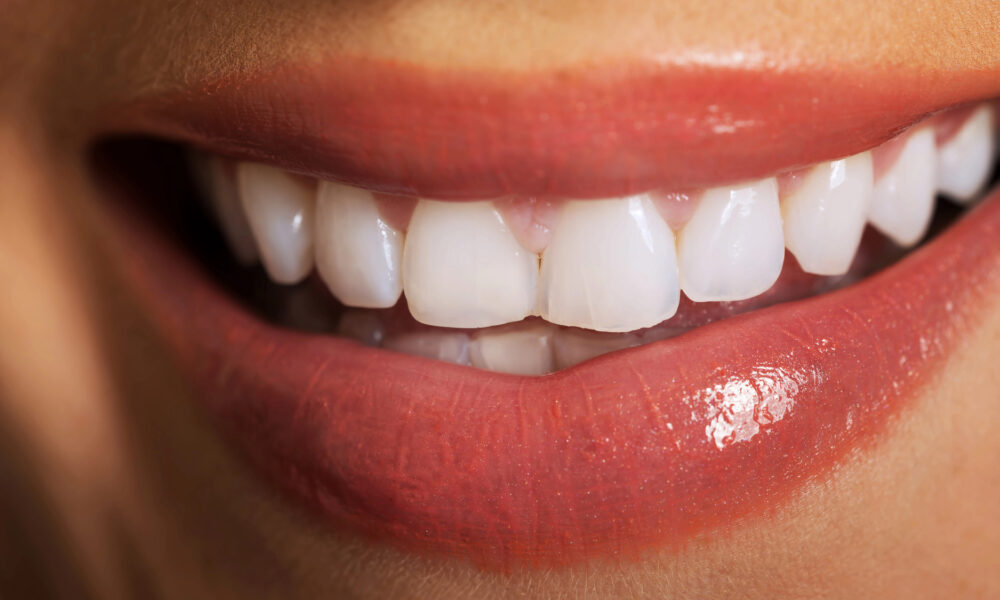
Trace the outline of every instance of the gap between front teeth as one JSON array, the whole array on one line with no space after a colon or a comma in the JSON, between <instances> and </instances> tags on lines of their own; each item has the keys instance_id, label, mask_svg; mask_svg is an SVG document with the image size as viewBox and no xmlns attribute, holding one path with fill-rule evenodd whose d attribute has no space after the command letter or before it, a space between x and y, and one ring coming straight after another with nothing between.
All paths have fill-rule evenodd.
<instances>
[{"instance_id":1,"label":"gap between front teeth","mask_svg":"<svg viewBox=\"0 0 1000 600\"><path fill-rule=\"evenodd\" d=\"M936 191L966 203L982 189L996 158L993 109L985 106L973 111L955 135L943 144L936 143L933 126L920 125L896 141L903 147L894 163L876 176L871 151L816 165L800 175L797 186L784 192L774 177L706 190L683 209L691 217L672 230L662 215L673 215L662 195L651 193L611 199L519 204L515 201L446 202L420 198L406 227L396 228L382 215L373 192L330 182L310 183L273 167L243 162L228 171L220 159L201 157L195 170L235 254L243 264L259 259L274 282L290 284L303 280L315 268L334 296L349 307L388 308L404 296L414 319L427 325L469 329L496 326L538 315L551 323L603 332L627 332L653 326L675 315L682 291L694 302L743 300L767 291L781 274L786 248L807 273L842 276L851 267L866 225L871 224L902 246L913 246L925 235L932 216ZM435 345L426 341L396 340L393 344L414 353L458 354L461 359L489 369L503 352L543 353L523 334L508 333L504 338L477 340L446 335ZM550 339L545 348L557 349L560 344Z\"/></svg>"}]
</instances>

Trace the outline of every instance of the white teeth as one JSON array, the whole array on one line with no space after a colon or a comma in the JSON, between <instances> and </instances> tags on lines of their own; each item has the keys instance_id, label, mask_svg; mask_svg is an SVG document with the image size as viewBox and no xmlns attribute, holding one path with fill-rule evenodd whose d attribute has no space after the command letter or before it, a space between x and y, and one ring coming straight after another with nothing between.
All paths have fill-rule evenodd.
<instances>
[{"instance_id":1,"label":"white teeth","mask_svg":"<svg viewBox=\"0 0 1000 600\"><path fill-rule=\"evenodd\" d=\"M867 219L874 186L872 160L869 151L847 158L818 165L810 170L800 187L782 200L782 207L786 245L806 272L823 275L839 275L847 272L856 254Z\"/></svg>"},{"instance_id":2,"label":"white teeth","mask_svg":"<svg viewBox=\"0 0 1000 600\"><path fill-rule=\"evenodd\" d=\"M240 163L237 167L237 181L242 204L252 231L259 247L263 264L271 278L277 283L290 284L299 282L309 274L313 265L313 232L314 192L301 182L280 169L252 163Z\"/></svg>"},{"instance_id":3,"label":"white teeth","mask_svg":"<svg viewBox=\"0 0 1000 600\"><path fill-rule=\"evenodd\" d=\"M521 375L541 375L554 371L553 344L554 330L550 326L541 323L528 326L498 331L484 331L473 340L470 347L471 365L480 368L505 373Z\"/></svg>"},{"instance_id":4,"label":"white teeth","mask_svg":"<svg viewBox=\"0 0 1000 600\"><path fill-rule=\"evenodd\" d=\"M621 198L577 201L515 198L471 202L406 199L390 205L368 190L322 181L317 186L282 170L255 163L231 163L217 157L193 156L194 175L207 196L236 259L248 266L259 258L273 282L288 284L300 283L315 267L332 294L348 307L380 309L396 306L402 294L414 320L433 327L415 331L388 312L348 311L339 318L326 307L330 295L313 285L294 288L270 311L276 320L314 330L337 332L367 345L503 373L541 376L603 354L680 335L691 325L691 319L668 320L677 313L682 290L692 302L733 302L764 295L782 275L786 251L791 253L805 272L826 276L824 286L842 285L859 270L850 270L868 222L903 247L917 244L928 230L939 191L963 202L974 198L989 176L996 153L991 106L976 108L950 141L938 147L934 125L925 123L874 156L897 159L875 182L871 151L813 166L786 191L776 177L689 194L643 193ZM392 335L392 325L410 333Z\"/></svg>"},{"instance_id":5,"label":"white teeth","mask_svg":"<svg viewBox=\"0 0 1000 600\"><path fill-rule=\"evenodd\" d=\"M554 345L554 357L556 370L567 368L607 353L640 345L643 341L637 333L619 334L601 333L584 331L577 329L561 329L555 334Z\"/></svg>"},{"instance_id":6,"label":"white teeth","mask_svg":"<svg viewBox=\"0 0 1000 600\"><path fill-rule=\"evenodd\" d=\"M563 209L550 242L542 257L539 297L541 316L549 322L601 331L624 332L655 325L676 313L679 301L679 285L673 233L664 222L647 196L639 195L624 199L568 202Z\"/></svg>"},{"instance_id":7,"label":"white teeth","mask_svg":"<svg viewBox=\"0 0 1000 600\"><path fill-rule=\"evenodd\" d=\"M198 156L194 158L200 184L213 212L217 219L223 235L233 255L241 265L250 266L258 261L258 251L245 214L241 206L239 195L233 174L226 171L226 166L220 158L213 156Z\"/></svg>"},{"instance_id":8,"label":"white teeth","mask_svg":"<svg viewBox=\"0 0 1000 600\"><path fill-rule=\"evenodd\" d=\"M421 200L414 211L406 237L403 262L403 286L410 312L416 320L426 324L446 327L477 328L518 321L531 314L535 308L538 273L538 257L520 246L502 218L490 202L445 202Z\"/></svg>"},{"instance_id":9,"label":"white teeth","mask_svg":"<svg viewBox=\"0 0 1000 600\"><path fill-rule=\"evenodd\" d=\"M466 366L470 365L469 354L469 337L463 333L441 332L416 332L391 338L385 341L383 347L398 352Z\"/></svg>"},{"instance_id":10,"label":"white teeth","mask_svg":"<svg viewBox=\"0 0 1000 600\"><path fill-rule=\"evenodd\" d=\"M693 215L679 235L678 242L681 288L690 299L697 302L741 300L755 296L769 289L780 275L785 254L777 182L773 177L740 187L728 187L709 189L702 197Z\"/></svg>"},{"instance_id":11,"label":"white teeth","mask_svg":"<svg viewBox=\"0 0 1000 600\"><path fill-rule=\"evenodd\" d=\"M947 142L939 148L937 163L938 188L941 193L960 203L966 203L974 199L985 184L991 172L996 151L993 127L993 112L991 107L985 105L976 109L955 135Z\"/></svg>"},{"instance_id":12,"label":"white teeth","mask_svg":"<svg viewBox=\"0 0 1000 600\"><path fill-rule=\"evenodd\" d=\"M933 215L935 192L936 147L933 128L925 127L914 133L908 138L894 165L875 182L869 219L872 225L902 246L911 246L920 240L926 232Z\"/></svg>"},{"instance_id":13,"label":"white teeth","mask_svg":"<svg viewBox=\"0 0 1000 600\"><path fill-rule=\"evenodd\" d=\"M396 303L402 291L401 262L403 247L403 234L387 224L380 216L372 193L362 189L329 182L321 182L318 190L316 216L316 264L318 272L335 296L345 305L368 308L388 308Z\"/></svg>"}]
</instances>

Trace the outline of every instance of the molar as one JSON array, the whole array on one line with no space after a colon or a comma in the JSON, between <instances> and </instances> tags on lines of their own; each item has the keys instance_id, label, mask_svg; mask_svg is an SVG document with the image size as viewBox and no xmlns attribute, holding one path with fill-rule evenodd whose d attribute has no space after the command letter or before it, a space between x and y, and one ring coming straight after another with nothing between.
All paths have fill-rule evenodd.
<instances>
[{"instance_id":1,"label":"molar","mask_svg":"<svg viewBox=\"0 0 1000 600\"><path fill-rule=\"evenodd\" d=\"M758 295L771 287L780 275L785 255L777 182L773 177L742 186L713 188L705 192L690 219L678 236L678 249L681 288L690 299L697 302L742 300Z\"/></svg>"},{"instance_id":2,"label":"molar","mask_svg":"<svg viewBox=\"0 0 1000 600\"><path fill-rule=\"evenodd\" d=\"M820 164L810 169L800 187L782 199L781 205L784 221L784 233L786 245L806 272L822 275L840 275L847 272L857 251L868 216L874 186L872 158L868 151L847 158Z\"/></svg>"},{"instance_id":3,"label":"molar","mask_svg":"<svg viewBox=\"0 0 1000 600\"><path fill-rule=\"evenodd\" d=\"M285 284L295 284L304 279L313 268L313 218L315 199L315 192L299 179L277 168L254 163L240 163L237 167L237 183L242 204L251 230L257 243L265 269L275 282Z\"/></svg>"},{"instance_id":4,"label":"molar","mask_svg":"<svg viewBox=\"0 0 1000 600\"><path fill-rule=\"evenodd\" d=\"M422 323L444 327L473 328L486 327L521 320L535 311L538 274L538 256L521 247L505 222L491 202L447 202L421 200L414 211L406 237L403 260L403 288L411 314Z\"/></svg>"},{"instance_id":5,"label":"molar","mask_svg":"<svg viewBox=\"0 0 1000 600\"><path fill-rule=\"evenodd\" d=\"M674 315L679 303L679 287L674 236L646 194L621 199L576 201L566 202L549 244L542 257L539 291L539 312L545 320L557 324L611 332L623 332L652 326Z\"/></svg>"}]
</instances>

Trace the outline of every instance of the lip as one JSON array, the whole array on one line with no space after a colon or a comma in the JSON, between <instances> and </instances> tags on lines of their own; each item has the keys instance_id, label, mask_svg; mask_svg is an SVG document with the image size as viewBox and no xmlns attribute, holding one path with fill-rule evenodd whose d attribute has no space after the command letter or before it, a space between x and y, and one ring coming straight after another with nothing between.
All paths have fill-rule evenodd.
<instances>
[{"instance_id":1,"label":"lip","mask_svg":"<svg viewBox=\"0 0 1000 600\"><path fill-rule=\"evenodd\" d=\"M753 312L701 327L676 338L604 356L565 371L537 378L502 375L366 348L347 340L275 328L250 315L142 219L117 212L114 259L220 426L264 476L291 497L314 509L336 528L431 555L461 557L489 569L570 564L595 557L638 557L645 549L677 546L697 534L773 508L807 481L831 470L845 454L890 436L893 419L913 403L987 307L995 306L995 282L1000 280L1000 245L981 242L1000 236L1000 191L994 191L979 208L894 266L844 290Z\"/></svg>"},{"instance_id":2,"label":"lip","mask_svg":"<svg viewBox=\"0 0 1000 600\"><path fill-rule=\"evenodd\" d=\"M1000 73L995 69L948 71L893 66L777 65L738 68L721 64L660 63L652 60L539 73L491 73L433 70L386 60L344 58L317 63L286 63L250 74L224 76L175 91L140 97L108 108L103 128L108 132L153 133L233 157L270 163L296 172L386 192L444 199L480 199L513 195L591 198L619 196L652 189L680 190L701 188L767 176L874 148L925 117L947 108L997 95Z\"/></svg>"},{"instance_id":3,"label":"lip","mask_svg":"<svg viewBox=\"0 0 1000 600\"><path fill-rule=\"evenodd\" d=\"M1000 192L994 192L981 207L893 267L843 290L759 310L694 329L675 338L607 355L550 376L529 378L480 371L359 346L346 340L279 329L249 314L140 219L125 216L113 243L125 243L113 256L221 427L263 475L290 496L313 508L335 527L420 552L470 559L486 568L563 565L598 557L639 555L645 550L682 544L692 536L774 507L808 480L834 468L846 453L884 438L895 416L912 404L990 302L990 285L1000 274L1000 247L981 243L1000 234ZM687 189L764 176L871 149L931 114L998 93L996 73L853 69L759 70L697 65L604 66L543 75L426 71L405 64L348 59L315 65L289 64L248 76L225 78L115 106L112 131L154 133L236 158L262 161L303 173L388 192L452 199L488 198L512 194L587 197L616 196L650 188Z\"/></svg>"}]
</instances>

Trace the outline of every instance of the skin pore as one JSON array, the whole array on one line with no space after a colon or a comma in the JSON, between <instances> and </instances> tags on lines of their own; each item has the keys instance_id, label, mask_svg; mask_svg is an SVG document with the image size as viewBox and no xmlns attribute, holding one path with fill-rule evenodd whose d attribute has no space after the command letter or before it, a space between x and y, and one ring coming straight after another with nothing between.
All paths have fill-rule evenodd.
<instances>
[{"instance_id":1,"label":"skin pore","mask_svg":"<svg viewBox=\"0 0 1000 600\"><path fill-rule=\"evenodd\" d=\"M104 109L112 104L200 79L255 69L288 58L352 55L409 61L426 67L528 72L640 57L664 62L758 64L787 68L800 64L874 65L887 69L903 65L929 76L951 70L1000 71L1000 9L992 2L842 2L838 3L645 1L619 2L300 1L182 2L168 6L153 2L14 0L16 19L0 29L0 266L5 288L0 302L0 409L0 474L5 482L0 504L0 588L38 595L86 591L97 597L137 595L152 587L167 597L535 597L539 598L670 597L994 597L1000 593L1000 525L994 517L1000 482L995 460L1000 444L990 425L1000 420L1000 377L993 364L1000 349L1000 308L985 311L979 326L877 447L862 450L763 517L750 518L634 562L597 561L558 571L483 572L461 562L416 556L332 531L264 485L214 431L114 268L114 231L101 209L103 198L87 167L86 147L110 127Z\"/></svg>"}]
</instances>

